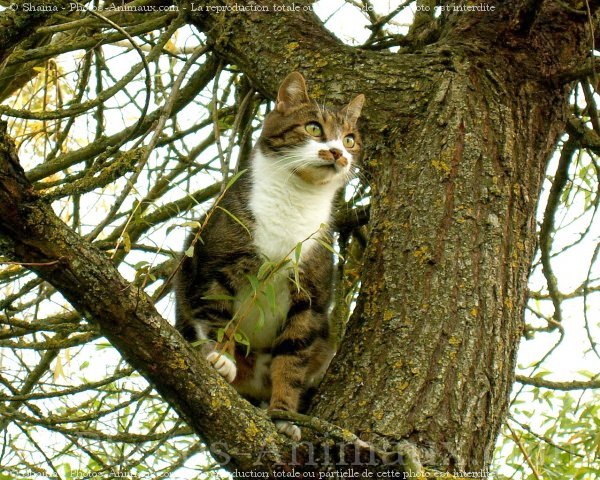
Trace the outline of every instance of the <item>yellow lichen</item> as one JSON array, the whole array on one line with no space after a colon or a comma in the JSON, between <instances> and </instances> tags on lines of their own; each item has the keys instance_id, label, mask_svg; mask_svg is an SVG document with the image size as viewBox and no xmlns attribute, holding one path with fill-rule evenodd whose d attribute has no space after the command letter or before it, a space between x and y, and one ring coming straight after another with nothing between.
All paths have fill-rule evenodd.
<instances>
[{"instance_id":1,"label":"yellow lichen","mask_svg":"<svg viewBox=\"0 0 600 480\"><path fill-rule=\"evenodd\" d=\"M259 432L259 430L256 425L252 420L248 425L245 430L245 436L250 439L255 438L256 436Z\"/></svg>"},{"instance_id":2,"label":"yellow lichen","mask_svg":"<svg viewBox=\"0 0 600 480\"><path fill-rule=\"evenodd\" d=\"M169 366L173 369L184 369L186 368L186 364L183 358L178 356L174 358L169 362Z\"/></svg>"},{"instance_id":3,"label":"yellow lichen","mask_svg":"<svg viewBox=\"0 0 600 480\"><path fill-rule=\"evenodd\" d=\"M224 407L228 409L232 408L231 407L231 403L229 399L225 398L221 398L221 399L215 396L211 398L211 405L212 409L216 409L220 407Z\"/></svg>"},{"instance_id":4,"label":"yellow lichen","mask_svg":"<svg viewBox=\"0 0 600 480\"><path fill-rule=\"evenodd\" d=\"M451 169L449 165L443 161L441 160L432 160L431 163L434 168L439 172L444 174L445 175L449 174Z\"/></svg>"},{"instance_id":5,"label":"yellow lichen","mask_svg":"<svg viewBox=\"0 0 600 480\"><path fill-rule=\"evenodd\" d=\"M425 259L429 256L428 253L428 247L426 246L422 246L413 252L413 254L414 256L420 259Z\"/></svg>"}]
</instances>

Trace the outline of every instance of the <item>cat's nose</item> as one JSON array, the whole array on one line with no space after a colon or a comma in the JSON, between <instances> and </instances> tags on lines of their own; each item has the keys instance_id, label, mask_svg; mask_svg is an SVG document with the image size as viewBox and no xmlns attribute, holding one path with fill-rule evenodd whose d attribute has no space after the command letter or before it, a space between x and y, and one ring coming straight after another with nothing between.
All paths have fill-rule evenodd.
<instances>
[{"instance_id":1,"label":"cat's nose","mask_svg":"<svg viewBox=\"0 0 600 480\"><path fill-rule=\"evenodd\" d=\"M342 155L342 151L336 148L330 148L329 150L332 155L334 159L334 160L338 160Z\"/></svg>"}]
</instances>

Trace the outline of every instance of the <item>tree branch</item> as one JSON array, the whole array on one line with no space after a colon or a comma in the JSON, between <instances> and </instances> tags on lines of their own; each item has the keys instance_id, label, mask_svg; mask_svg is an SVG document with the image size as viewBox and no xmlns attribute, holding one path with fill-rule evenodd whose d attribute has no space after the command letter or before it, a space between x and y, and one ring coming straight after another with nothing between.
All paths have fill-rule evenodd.
<instances>
[{"instance_id":1,"label":"tree branch","mask_svg":"<svg viewBox=\"0 0 600 480\"><path fill-rule=\"evenodd\" d=\"M560 197L568 179L568 169L577 147L577 142L571 136L563 146L559 162L552 185L550 190L548 202L545 210L539 236L542 270L547 282L548 289L554 308L554 318L558 323L562 323L562 318L560 297L560 293L557 282L551 263L551 252L554 229L555 214L560 203Z\"/></svg>"},{"instance_id":2,"label":"tree branch","mask_svg":"<svg viewBox=\"0 0 600 480\"><path fill-rule=\"evenodd\" d=\"M2 45L2 49L0 49L0 72L2 69L2 63L8 54L14 46L32 33L35 28L46 21L48 15L46 11L38 11L34 10L28 11L21 10L17 11L4 11L0 16L0 45ZM60 9L68 7L69 2L66 0L50 0L44 4L49 7L56 6Z\"/></svg>"},{"instance_id":3,"label":"tree branch","mask_svg":"<svg viewBox=\"0 0 600 480\"><path fill-rule=\"evenodd\" d=\"M547 380L540 378L534 378L521 375L516 375L516 381L520 383L537 387L558 390L570 391L571 390L594 389L600 388L600 380L578 381L570 381L564 382Z\"/></svg>"}]
</instances>

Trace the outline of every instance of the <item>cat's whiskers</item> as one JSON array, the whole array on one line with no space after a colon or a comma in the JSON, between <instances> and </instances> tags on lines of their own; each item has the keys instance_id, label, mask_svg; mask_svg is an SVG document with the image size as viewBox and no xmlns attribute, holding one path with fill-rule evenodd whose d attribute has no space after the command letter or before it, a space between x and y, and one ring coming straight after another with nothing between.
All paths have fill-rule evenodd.
<instances>
[{"instance_id":1,"label":"cat's whiskers","mask_svg":"<svg viewBox=\"0 0 600 480\"><path fill-rule=\"evenodd\" d=\"M289 173L285 180L283 184L285 189L287 187L289 182L294 178L299 170L299 168L293 168Z\"/></svg>"},{"instance_id":2,"label":"cat's whiskers","mask_svg":"<svg viewBox=\"0 0 600 480\"><path fill-rule=\"evenodd\" d=\"M359 166L355 165L353 165L349 172L348 172L350 176L346 179L349 181L353 179L353 178L357 178L365 185L370 188L371 188L371 184L369 180L365 174L362 171Z\"/></svg>"},{"instance_id":3,"label":"cat's whiskers","mask_svg":"<svg viewBox=\"0 0 600 480\"><path fill-rule=\"evenodd\" d=\"M294 167L301 166L306 167L319 165L318 159L312 160L305 155L297 152L292 153L283 155L273 162L273 167L279 170L284 170L290 167Z\"/></svg>"},{"instance_id":4,"label":"cat's whiskers","mask_svg":"<svg viewBox=\"0 0 600 480\"><path fill-rule=\"evenodd\" d=\"M286 158L274 163L273 167L276 172L283 172L290 169L290 168L294 169L298 169L307 167L311 165L311 162L304 157L300 157L295 159Z\"/></svg>"}]
</instances>

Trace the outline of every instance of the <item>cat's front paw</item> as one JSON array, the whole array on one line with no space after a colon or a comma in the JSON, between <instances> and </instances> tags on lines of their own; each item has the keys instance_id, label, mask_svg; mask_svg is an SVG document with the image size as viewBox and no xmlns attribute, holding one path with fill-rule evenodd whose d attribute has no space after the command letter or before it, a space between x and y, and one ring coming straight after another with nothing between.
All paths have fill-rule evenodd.
<instances>
[{"instance_id":1,"label":"cat's front paw","mask_svg":"<svg viewBox=\"0 0 600 480\"><path fill-rule=\"evenodd\" d=\"M297 442L301 440L301 432L300 428L296 425L288 421L282 420L276 420L274 423L279 433L283 433L291 439Z\"/></svg>"},{"instance_id":2,"label":"cat's front paw","mask_svg":"<svg viewBox=\"0 0 600 480\"><path fill-rule=\"evenodd\" d=\"M224 354L220 353L216 351L212 351L207 355L206 359L228 383L232 383L235 379L237 373L237 369L235 363L229 358Z\"/></svg>"}]
</instances>

